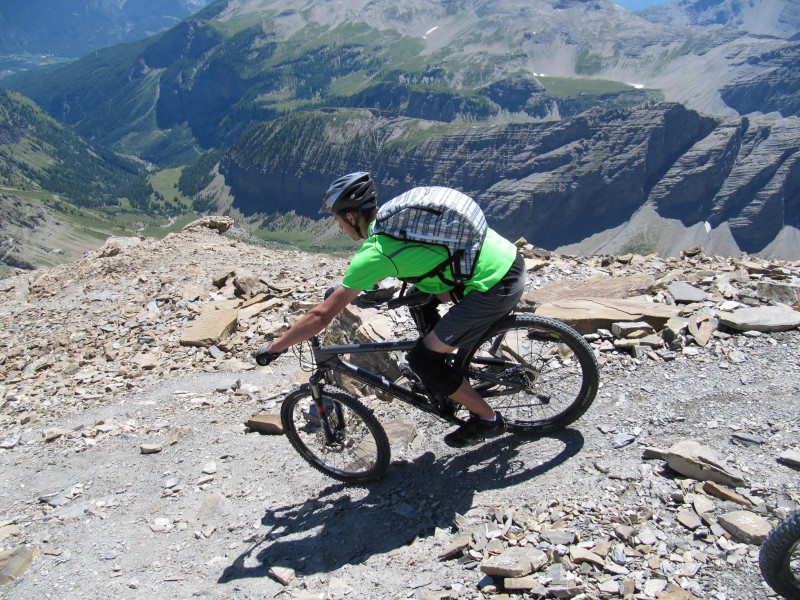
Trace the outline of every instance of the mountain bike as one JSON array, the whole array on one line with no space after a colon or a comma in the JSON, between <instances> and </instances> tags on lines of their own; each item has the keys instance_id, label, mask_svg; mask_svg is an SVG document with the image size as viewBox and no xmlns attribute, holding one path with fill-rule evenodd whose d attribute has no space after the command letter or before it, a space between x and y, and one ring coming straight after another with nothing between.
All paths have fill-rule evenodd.
<instances>
[{"instance_id":1,"label":"mountain bike","mask_svg":"<svg viewBox=\"0 0 800 600\"><path fill-rule=\"evenodd\" d=\"M763 577L773 590L788 600L800 600L800 511L793 511L771 531L759 552L759 565Z\"/></svg>"},{"instance_id":2,"label":"mountain bike","mask_svg":"<svg viewBox=\"0 0 800 600\"><path fill-rule=\"evenodd\" d=\"M298 354L302 367L311 372L308 382L286 396L281 406L281 420L284 431L293 446L312 467L339 481L360 484L381 479L390 463L390 445L386 432L372 411L362 401L335 385L335 377L349 377L449 423L461 425L469 415L462 406L428 389L407 367L403 369L405 384L351 363L343 355L406 352L412 349L417 340L337 345L322 345L318 335L310 340L310 359L302 351ZM583 415L593 402L599 386L599 368L592 349L578 332L557 320L536 315L512 313L493 325L475 347L457 351L448 357L451 365L461 371L477 392L504 416L507 432L518 434L546 434L563 429ZM420 336L432 328L430 312L423 309L432 296L417 292L388 301L389 309L407 305Z\"/></svg>"}]
</instances>

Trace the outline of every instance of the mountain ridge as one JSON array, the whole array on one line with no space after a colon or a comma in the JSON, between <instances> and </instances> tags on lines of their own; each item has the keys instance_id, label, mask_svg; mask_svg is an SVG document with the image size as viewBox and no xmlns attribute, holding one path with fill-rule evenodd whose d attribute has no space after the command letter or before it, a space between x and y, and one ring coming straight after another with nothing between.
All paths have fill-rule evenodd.
<instances>
[{"instance_id":1,"label":"mountain ridge","mask_svg":"<svg viewBox=\"0 0 800 600\"><path fill-rule=\"evenodd\" d=\"M218 207L264 217L296 206L274 201L282 192L302 209L334 177L355 167L343 158L362 161L358 167L379 174L387 192L401 192L404 185L436 177L477 197L508 235L527 235L547 248L580 248L583 252L644 247L678 253L678 240L704 240L724 253L742 250L783 256L793 251L797 171L792 122L779 115L800 110L800 43L749 34L719 26L678 28L654 25L605 1L540 0L522 8L507 0L487 4L468 0L445 2L307 2L302 9L284 0L216 2L194 17L150 39L103 50L72 64L12 79L92 142L113 144L118 152L135 154L157 166L181 166L194 161L204 148L230 148L220 167L235 198L218 202ZM673 108L655 111L645 102L660 95L635 83L641 70L712 105L728 102L721 115ZM281 191L256 176L259 171L292 178ZM551 67L574 77L557 77L538 71L542 54L551 55ZM327 126L319 115L345 115L348 109L364 116ZM212 194L178 202L185 208L208 209ZM252 156L270 156L267 167L233 156L247 146ZM624 225L636 216L653 234L643 238ZM134 190L146 209L152 188L145 183ZM661 126L636 121L648 111ZM172 180L158 193L172 200ZM326 149L302 129L316 130ZM669 138L690 144L677 149ZM271 204L263 205L264 194L272 194ZM271 131L259 141L252 133ZM597 79L613 75L623 82ZM526 27L539 18L541 27ZM605 207L591 204L602 197Z\"/></svg>"},{"instance_id":2,"label":"mountain ridge","mask_svg":"<svg viewBox=\"0 0 800 600\"><path fill-rule=\"evenodd\" d=\"M800 43L717 27L671 27L651 23L607 1L538 0L523 8L508 0L485 4L464 0L445 3L378 0L331 3L308 2L301 11L288 0L261 0L212 4L194 18L146 41L105 50L72 64L7 78L6 83L37 101L49 114L75 127L84 136L157 163L186 159L199 149L229 145L251 125L300 109L351 106L397 111L397 95L415 99L426 106L425 118L449 121L460 119L551 120L572 115L593 105L629 106L646 99L666 98L707 114L732 115L738 111L790 115L800 110ZM609 79L618 82L614 97L595 87ZM777 90L768 104L762 104L763 86Z\"/></svg>"}]
</instances>

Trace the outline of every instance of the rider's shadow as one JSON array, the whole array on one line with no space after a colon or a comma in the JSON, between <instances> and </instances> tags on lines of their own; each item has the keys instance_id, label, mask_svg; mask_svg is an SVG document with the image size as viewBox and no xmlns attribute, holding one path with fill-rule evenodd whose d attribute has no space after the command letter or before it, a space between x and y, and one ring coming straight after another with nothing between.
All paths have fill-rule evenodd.
<instances>
[{"instance_id":1,"label":"rider's shadow","mask_svg":"<svg viewBox=\"0 0 800 600\"><path fill-rule=\"evenodd\" d=\"M470 510L475 492L518 485L543 474L567 461L582 449L585 440L579 431L570 429L541 439L548 440L547 449L557 448L556 440L563 444L561 452L529 468L519 456L526 438L510 435L457 455L436 457L430 451L409 462L394 462L384 480L370 485L367 495L354 500L349 494L339 494L348 488L340 483L321 491L318 499L268 510L261 521L269 532L227 567L219 579L221 583L243 578L265 576L268 568L274 566L290 567L303 576L335 570L344 565L361 563L371 556L403 547L419 536L431 535L437 528L452 529L456 514L463 514ZM245 566L254 557L258 560L257 566Z\"/></svg>"}]
</instances>

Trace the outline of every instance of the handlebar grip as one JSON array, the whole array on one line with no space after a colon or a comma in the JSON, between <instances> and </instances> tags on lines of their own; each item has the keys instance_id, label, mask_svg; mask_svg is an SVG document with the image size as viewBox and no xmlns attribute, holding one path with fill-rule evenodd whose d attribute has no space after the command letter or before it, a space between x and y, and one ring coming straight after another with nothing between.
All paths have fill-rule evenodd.
<instances>
[{"instance_id":1,"label":"handlebar grip","mask_svg":"<svg viewBox=\"0 0 800 600\"><path fill-rule=\"evenodd\" d=\"M266 366L278 358L284 352L273 353L268 350L270 344L268 343L262 345L255 353L254 355L256 362L259 366Z\"/></svg>"}]
</instances>

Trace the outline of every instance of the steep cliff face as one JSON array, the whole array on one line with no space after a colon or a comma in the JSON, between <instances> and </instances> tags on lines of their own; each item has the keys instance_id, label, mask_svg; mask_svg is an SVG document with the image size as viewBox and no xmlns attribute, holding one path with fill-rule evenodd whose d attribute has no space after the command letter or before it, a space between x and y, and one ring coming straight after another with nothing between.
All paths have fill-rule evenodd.
<instances>
[{"instance_id":1,"label":"steep cliff face","mask_svg":"<svg viewBox=\"0 0 800 600\"><path fill-rule=\"evenodd\" d=\"M800 42L796 42L777 51L750 57L748 63L767 67L767 69L751 77L737 80L726 85L721 89L721 97L724 102L741 114L756 112L778 112L785 116L800 115Z\"/></svg>"},{"instance_id":2,"label":"steep cliff face","mask_svg":"<svg viewBox=\"0 0 800 600\"><path fill-rule=\"evenodd\" d=\"M236 198L236 206L246 213L293 209L309 216L317 213L320 195L332 178L348 171L370 170L380 184L382 200L418 184L450 185L473 196L484 208L493 226L510 237L523 236L546 249L573 245L624 225L645 206L661 218L679 221L683 227L724 228L731 235L730 251L760 252L786 228L800 226L800 125L796 118L758 122L739 117L719 118L705 117L676 104L651 104L632 109L593 110L560 122L493 125L446 126L418 120L379 118L366 111L337 111L296 115L255 129L222 158L221 169ZM670 246L655 233L647 242L651 251ZM664 228L663 235L675 235Z\"/></svg>"}]
</instances>

